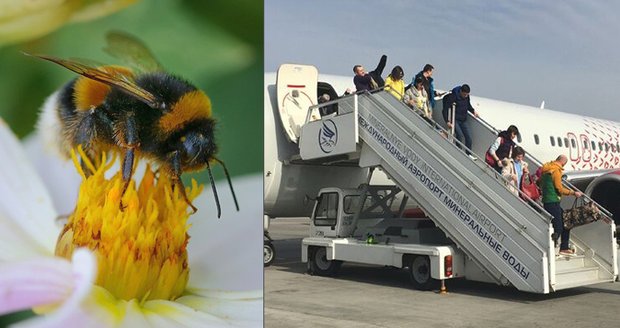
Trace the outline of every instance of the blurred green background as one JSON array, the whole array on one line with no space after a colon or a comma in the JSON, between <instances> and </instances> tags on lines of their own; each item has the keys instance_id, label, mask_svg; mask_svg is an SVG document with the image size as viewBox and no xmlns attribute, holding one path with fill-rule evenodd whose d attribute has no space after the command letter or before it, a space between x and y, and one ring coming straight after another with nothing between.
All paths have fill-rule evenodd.
<instances>
[{"instance_id":1,"label":"blurred green background","mask_svg":"<svg viewBox=\"0 0 620 328\"><path fill-rule=\"evenodd\" d=\"M105 64L121 64L103 51L106 31L121 30L137 36L148 46L168 72L183 77L207 93L212 98L213 116L217 121L216 138L220 149L218 157L225 162L232 176L262 172L263 136L263 2L252 0L225 1L221 0L200 1L178 0L142 0L116 13L91 21L68 24L40 38L6 46L0 46L0 115L18 136L23 137L34 131L39 109L47 97L77 75L58 65L23 55L22 51L35 54L45 54L63 58L82 58ZM0 318L0 327L33 315L29 310ZM184 176L195 177L202 183L208 182L206 172ZM223 170L215 166L214 171L217 180L223 178Z\"/></svg>"},{"instance_id":2,"label":"blurred green background","mask_svg":"<svg viewBox=\"0 0 620 328\"><path fill-rule=\"evenodd\" d=\"M218 157L224 161L233 176L262 171L263 144L262 140L263 31L263 1L244 0L230 1L192 1L174 0L170 1L142 0L116 13L92 21L68 24L53 32L40 38L0 48L0 115L18 136L23 137L34 130L39 109L46 97L77 75L61 66L23 55L21 51L37 54L45 54L63 58L82 58L105 64L122 64L103 51L106 31L121 30L136 36L146 44L167 71L183 77L211 96L214 117L217 121L216 138L220 150ZM215 166L214 173L218 179L223 177L223 171ZM206 183L205 173L191 175Z\"/></svg>"}]
</instances>

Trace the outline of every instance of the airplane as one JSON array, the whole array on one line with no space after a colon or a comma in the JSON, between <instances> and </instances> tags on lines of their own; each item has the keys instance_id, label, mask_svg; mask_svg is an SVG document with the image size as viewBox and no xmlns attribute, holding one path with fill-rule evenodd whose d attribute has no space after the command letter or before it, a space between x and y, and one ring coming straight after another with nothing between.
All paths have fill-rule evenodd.
<instances>
[{"instance_id":1,"label":"airplane","mask_svg":"<svg viewBox=\"0 0 620 328\"><path fill-rule=\"evenodd\" d=\"M301 159L298 141L300 128L309 116L308 108L317 104L319 96L328 94L332 101L344 95L346 89L354 89L352 76L320 75L314 66L287 64L280 67L279 73L265 73L264 138L264 218L287 217L309 217L312 210L312 200L321 187L336 186L344 188L355 188L361 183L367 183L371 174L370 169L357 166L353 161L335 161L333 165L323 165ZM562 153L569 158L564 173L567 180L608 210L612 214L616 224L620 224L620 123L616 122L541 108L495 100L471 95L471 103L480 116L479 120L470 115L469 120L476 120L499 131L506 129L510 125L516 125L521 133L516 143L523 147L529 156L544 162L553 160ZM476 131L472 131L474 154L483 154L494 139L482 140L476 138ZM436 122L445 126L441 112L441 101L438 101L432 115ZM390 179L375 172L371 178L384 182ZM289 72L281 72L284 66L288 67Z\"/></svg>"}]
</instances>

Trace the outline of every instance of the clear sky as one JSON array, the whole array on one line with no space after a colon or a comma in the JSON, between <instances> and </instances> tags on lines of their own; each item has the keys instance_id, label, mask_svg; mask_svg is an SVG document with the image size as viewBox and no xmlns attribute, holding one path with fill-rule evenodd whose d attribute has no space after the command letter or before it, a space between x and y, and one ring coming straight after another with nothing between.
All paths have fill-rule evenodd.
<instances>
[{"instance_id":1,"label":"clear sky","mask_svg":"<svg viewBox=\"0 0 620 328\"><path fill-rule=\"evenodd\" d=\"M428 62L434 65L435 88L450 89L458 84L467 83L471 86L473 95L540 107L544 99L546 108L561 111L620 121L620 20L617 15L620 10L620 1L567 0L563 1L532 0L514 1L481 0L435 1L410 0L265 0L265 70L272 73L284 62L314 64L322 73L353 76L352 68L354 64L363 64L367 70L373 70L382 54L389 56L384 78L396 64L404 68L406 83Z\"/></svg>"}]
</instances>

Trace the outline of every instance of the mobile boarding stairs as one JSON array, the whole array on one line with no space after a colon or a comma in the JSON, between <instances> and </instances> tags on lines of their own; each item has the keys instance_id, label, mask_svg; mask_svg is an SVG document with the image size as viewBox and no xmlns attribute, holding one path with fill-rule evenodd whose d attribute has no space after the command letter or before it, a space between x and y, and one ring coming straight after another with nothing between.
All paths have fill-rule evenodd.
<instances>
[{"instance_id":1,"label":"mobile boarding stairs","mask_svg":"<svg viewBox=\"0 0 620 328\"><path fill-rule=\"evenodd\" d=\"M416 112L387 92L353 94L320 106L337 105L337 112L323 117L319 116L319 106L310 106L305 124L301 126L299 142L301 160L330 165L341 160L356 161L360 167L381 167L409 197L413 198L442 231L477 265L493 280L500 284L514 286L521 291L545 293L578 286L615 281L618 275L617 254L614 222L608 219L575 228L571 232L571 241L578 253L571 257L558 257L551 236L553 231L550 214L537 204L524 201L506 188L506 180L483 162L485 147L473 150L475 157L468 156L444 130L426 121ZM483 121L469 117L474 143L483 144L496 138L497 132ZM541 165L534 159L529 159L532 168Z\"/></svg>"}]
</instances>

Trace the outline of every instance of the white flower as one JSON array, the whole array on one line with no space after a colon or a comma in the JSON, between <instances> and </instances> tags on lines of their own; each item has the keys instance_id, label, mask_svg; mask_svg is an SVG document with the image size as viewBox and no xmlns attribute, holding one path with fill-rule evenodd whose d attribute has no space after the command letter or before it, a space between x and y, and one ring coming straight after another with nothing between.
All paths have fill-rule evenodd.
<instances>
[{"instance_id":1,"label":"white flower","mask_svg":"<svg viewBox=\"0 0 620 328\"><path fill-rule=\"evenodd\" d=\"M258 175L233 178L241 209L236 213L231 197L221 191L220 196L223 212L221 220L216 218L215 206L210 192L205 192L193 201L200 211L189 219L191 239L187 248L190 271L189 281L182 296L173 300L122 300L115 297L103 288L93 284L97 270L95 258L91 252L84 250L75 251L71 262L54 256L55 243L62 229L57 223L58 214L68 214L76 203L76 192L80 180L71 164L63 164L43 151L40 140L33 138L28 144L30 159L25 155L21 146L5 124L0 119L0 233L0 314L34 307L41 316L18 324L25 327L71 327L75 326L160 327L182 326L189 327L262 327L262 258L261 254L262 178ZM37 164L45 184L31 165L30 160ZM228 190L227 183L218 184L218 190ZM54 204L60 208L60 213L54 209ZM47 188L54 190L50 195Z\"/></svg>"},{"instance_id":2,"label":"white flower","mask_svg":"<svg viewBox=\"0 0 620 328\"><path fill-rule=\"evenodd\" d=\"M42 36L55 30L68 22L74 22L90 20L113 13L137 1L135 0L101 0L85 1L63 0L0 0L0 45L4 44L13 43Z\"/></svg>"}]
</instances>

